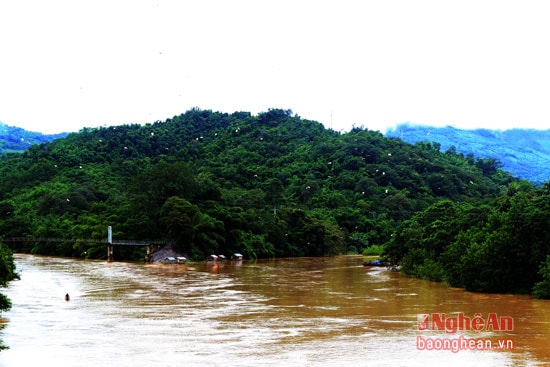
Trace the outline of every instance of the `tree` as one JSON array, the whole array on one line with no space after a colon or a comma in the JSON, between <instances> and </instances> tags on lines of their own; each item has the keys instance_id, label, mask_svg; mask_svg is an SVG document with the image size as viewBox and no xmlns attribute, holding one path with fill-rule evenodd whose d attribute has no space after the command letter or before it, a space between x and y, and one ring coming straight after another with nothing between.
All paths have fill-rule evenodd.
<instances>
[{"instance_id":1,"label":"tree","mask_svg":"<svg viewBox=\"0 0 550 367\"><path fill-rule=\"evenodd\" d=\"M497 159L493 158L488 158L484 159L482 158L478 158L476 162L476 166L480 168L485 176L487 176L495 174L500 167L502 167L502 163Z\"/></svg>"},{"instance_id":2,"label":"tree","mask_svg":"<svg viewBox=\"0 0 550 367\"><path fill-rule=\"evenodd\" d=\"M180 197L174 196L167 199L165 203L161 206L159 221L163 228L167 231L169 238L176 242L177 247L184 252L191 252L195 233L195 226L199 223L200 215L200 210L197 206L193 205L188 201Z\"/></svg>"},{"instance_id":3,"label":"tree","mask_svg":"<svg viewBox=\"0 0 550 367\"><path fill-rule=\"evenodd\" d=\"M177 196L188 199L193 198L197 190L197 185L194 174L189 166L180 162L173 163L159 162L146 170L134 178L129 190L130 196L136 207L147 212L153 212L169 198L173 196Z\"/></svg>"},{"instance_id":4,"label":"tree","mask_svg":"<svg viewBox=\"0 0 550 367\"><path fill-rule=\"evenodd\" d=\"M9 281L15 279L19 279L19 275L16 272L16 268L13 257L13 253L7 246L0 242L0 287L7 287ZM8 311L11 307L11 303L9 299L4 295L0 293L0 311Z\"/></svg>"},{"instance_id":5,"label":"tree","mask_svg":"<svg viewBox=\"0 0 550 367\"><path fill-rule=\"evenodd\" d=\"M0 287L7 287L9 281L15 279L19 279L19 276L16 272L16 267L13 258L13 254L11 250L6 246L2 243L0 243ZM11 300L4 294L0 293L0 312L9 310L12 306ZM6 348L0 340L0 350Z\"/></svg>"},{"instance_id":6,"label":"tree","mask_svg":"<svg viewBox=\"0 0 550 367\"><path fill-rule=\"evenodd\" d=\"M191 255L195 258L199 258L203 259L210 254L217 254L225 243L225 230L223 222L203 213L198 213L198 222L195 227L193 236L192 247L193 251Z\"/></svg>"},{"instance_id":7,"label":"tree","mask_svg":"<svg viewBox=\"0 0 550 367\"><path fill-rule=\"evenodd\" d=\"M542 279L540 282L536 283L533 289L533 294L535 298L544 299L550 299L550 255L548 255L545 262L542 263L538 272L541 277L542 275Z\"/></svg>"},{"instance_id":8,"label":"tree","mask_svg":"<svg viewBox=\"0 0 550 367\"><path fill-rule=\"evenodd\" d=\"M282 199L282 194L284 190L283 184L279 179L275 178L271 178L266 181L264 187L265 185L266 198L267 202L275 207L281 203Z\"/></svg>"}]
</instances>

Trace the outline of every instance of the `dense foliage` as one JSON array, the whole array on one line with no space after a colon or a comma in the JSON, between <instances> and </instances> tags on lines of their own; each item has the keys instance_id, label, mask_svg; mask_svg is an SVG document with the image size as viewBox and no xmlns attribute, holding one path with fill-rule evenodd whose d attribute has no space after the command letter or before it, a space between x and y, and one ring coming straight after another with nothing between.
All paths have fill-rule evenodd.
<instances>
[{"instance_id":1,"label":"dense foliage","mask_svg":"<svg viewBox=\"0 0 550 367\"><path fill-rule=\"evenodd\" d=\"M7 287L9 281L18 278L18 274L16 272L15 265L12 252L8 247L1 243L0 244L0 287ZM5 295L0 293L0 312L9 310L11 307L11 302Z\"/></svg>"},{"instance_id":2,"label":"dense foliage","mask_svg":"<svg viewBox=\"0 0 550 367\"><path fill-rule=\"evenodd\" d=\"M489 158L475 158L451 151L441 152L438 143L409 144L397 139L388 139L378 132L355 128L344 135L325 128L319 123L303 119L286 110L273 109L255 116L245 112L229 114L194 109L184 114L143 126L131 125L85 129L52 142L34 146L24 153L5 155L0 162L0 229L4 237L51 238L79 239L65 242L9 242L14 249L33 253L102 258L106 256L105 246L89 241L106 239L106 226L113 226L115 239L175 241L182 252L195 259L202 259L212 253L242 252L248 258L281 256L317 256L357 252L389 242L387 254L403 262L405 269L414 269L422 258L423 270L416 275L441 274L436 278L451 281L451 275L460 276L444 267L456 260L451 255L477 243L474 237L459 242L460 236L483 235L466 231L483 230L483 221L496 230L506 224L492 214L498 202L504 215L522 194L526 205L541 195L530 184L518 181L499 169L499 161ZM529 260L535 272L528 282L542 281L545 272L539 268L548 251L539 245ZM143 248L127 247L114 253L119 258L143 258ZM426 233L429 218L438 219ZM518 246L530 247L532 242L518 241ZM464 265L474 268L479 264L465 261ZM488 246L505 245L495 239ZM431 238L430 247L424 246L425 237ZM529 285L518 281L517 290ZM472 289L486 289L481 287L462 283ZM533 233L527 241L539 241ZM517 187L518 194L509 194Z\"/></svg>"},{"instance_id":3,"label":"dense foliage","mask_svg":"<svg viewBox=\"0 0 550 367\"><path fill-rule=\"evenodd\" d=\"M12 251L8 247L1 243L0 244L0 287L7 287L8 282L19 277L19 276L16 272L16 267L14 262L13 257ZM9 310L12 305L11 300L4 294L0 293L0 312ZM0 350L8 348L0 341Z\"/></svg>"},{"instance_id":4,"label":"dense foliage","mask_svg":"<svg viewBox=\"0 0 550 367\"><path fill-rule=\"evenodd\" d=\"M402 222L396 233L389 242L386 249L387 256L403 265L404 272L426 279L448 282L451 286L462 287L472 291L528 293L532 291L537 298L550 298L550 182L537 189L526 183L520 184L510 184L503 196L498 198L491 206L484 205L474 206L469 203L456 203L448 200L439 202L422 211L415 213L412 218Z\"/></svg>"}]
</instances>

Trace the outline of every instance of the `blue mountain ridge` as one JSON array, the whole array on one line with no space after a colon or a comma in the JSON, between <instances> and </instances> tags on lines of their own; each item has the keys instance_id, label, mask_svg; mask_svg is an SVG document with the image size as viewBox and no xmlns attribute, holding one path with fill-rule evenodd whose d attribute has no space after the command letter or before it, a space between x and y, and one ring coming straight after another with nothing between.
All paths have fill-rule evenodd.
<instances>
[{"instance_id":1,"label":"blue mountain ridge","mask_svg":"<svg viewBox=\"0 0 550 367\"><path fill-rule=\"evenodd\" d=\"M0 154L23 152L24 151L33 145L52 141L59 138L65 137L68 133L50 134L44 134L37 132L31 132L19 127L9 126L0 121Z\"/></svg>"},{"instance_id":2,"label":"blue mountain ridge","mask_svg":"<svg viewBox=\"0 0 550 367\"><path fill-rule=\"evenodd\" d=\"M485 158L494 158L501 162L503 170L510 172L516 177L528 180L535 184L542 184L550 179L550 130L521 129L499 130L480 129L470 130L458 129L450 126L442 127L434 127L405 123L387 131L384 136L394 138L398 138L406 142L413 144L420 142L435 142L440 144L440 150L444 152L453 146L457 153L472 154L476 157Z\"/></svg>"}]
</instances>

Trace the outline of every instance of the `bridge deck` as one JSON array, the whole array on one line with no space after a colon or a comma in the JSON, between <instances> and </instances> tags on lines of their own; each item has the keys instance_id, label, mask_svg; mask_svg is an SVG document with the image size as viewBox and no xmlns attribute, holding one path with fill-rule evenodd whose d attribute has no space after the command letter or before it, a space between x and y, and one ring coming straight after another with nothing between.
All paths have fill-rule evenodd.
<instances>
[{"instance_id":1,"label":"bridge deck","mask_svg":"<svg viewBox=\"0 0 550 367\"><path fill-rule=\"evenodd\" d=\"M0 241L5 242L57 242L55 243L64 242L69 242L73 243L77 242L92 243L107 245L120 246L140 246L161 245L165 245L172 244L171 242L163 241L146 241L124 240L120 240L109 242L105 240L89 239L77 239L55 238L41 238L19 237L13 237L9 238L4 238L0 239Z\"/></svg>"}]
</instances>

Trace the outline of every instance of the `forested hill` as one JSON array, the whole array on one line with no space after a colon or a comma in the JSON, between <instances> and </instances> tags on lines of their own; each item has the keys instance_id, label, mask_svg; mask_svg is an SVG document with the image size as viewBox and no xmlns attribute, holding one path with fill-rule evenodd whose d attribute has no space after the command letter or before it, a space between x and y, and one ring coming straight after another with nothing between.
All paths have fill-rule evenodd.
<instances>
[{"instance_id":1,"label":"forested hill","mask_svg":"<svg viewBox=\"0 0 550 367\"><path fill-rule=\"evenodd\" d=\"M195 109L163 122L159 121L144 126L132 125L86 129L49 143L34 146L22 154L5 154L0 163L0 232L5 237L105 239L107 225L112 225L118 239L164 239L176 241L182 250L193 258L202 258L211 253L241 252L249 257L321 255L360 251L368 245L385 243L398 224L415 213L444 198L457 202L488 203L500 195L513 178L498 170L493 159L473 159L457 153L442 153L432 144L424 143L414 146L397 139L389 139L376 132L358 129L342 134L324 128L320 123L302 119L289 111L274 109L256 116L243 112L228 114ZM38 243L19 244L18 250L67 256L105 257L104 249L88 243L58 244Z\"/></svg>"},{"instance_id":2,"label":"forested hill","mask_svg":"<svg viewBox=\"0 0 550 367\"><path fill-rule=\"evenodd\" d=\"M281 256L316 256L359 252L380 247L389 261L400 263L404 272L423 278L446 281L452 285L473 290L507 292L533 292L539 297L550 297L550 182L537 187L524 180L519 180L498 169L499 162L492 158L474 158L451 149L441 153L439 144L423 142L412 145L399 139L385 137L380 133L356 128L344 134L325 129L320 123L303 119L286 110L274 109L255 116L245 112L229 114L194 109L163 122L159 121L144 126L134 125L85 129L52 142L33 146L24 153L0 156L0 232L5 239L15 237L80 239L69 242L10 242L14 250L62 256L106 258L105 247L85 240L106 240L106 226L114 226L113 239L168 240L176 243L179 250L194 259L204 259L207 255L240 252L247 258ZM143 249L124 246L114 254L119 258L143 259Z\"/></svg>"},{"instance_id":3,"label":"forested hill","mask_svg":"<svg viewBox=\"0 0 550 367\"><path fill-rule=\"evenodd\" d=\"M56 134L44 134L37 132L31 132L18 127L9 126L1 122L0 123L0 154L3 154L12 152L20 152L24 151L33 145L52 141L59 138L64 137L68 134L64 133Z\"/></svg>"},{"instance_id":4,"label":"forested hill","mask_svg":"<svg viewBox=\"0 0 550 367\"><path fill-rule=\"evenodd\" d=\"M389 131L385 135L389 137L398 137L407 142L414 144L418 142L435 142L441 145L441 150L445 151L449 149L466 154L472 154L476 157L494 158L502 163L502 168L521 178L527 179L536 184L541 184L550 179L550 130L514 129L504 131L483 129L468 130L458 129L450 126L444 127L437 127L403 124Z\"/></svg>"}]
</instances>

